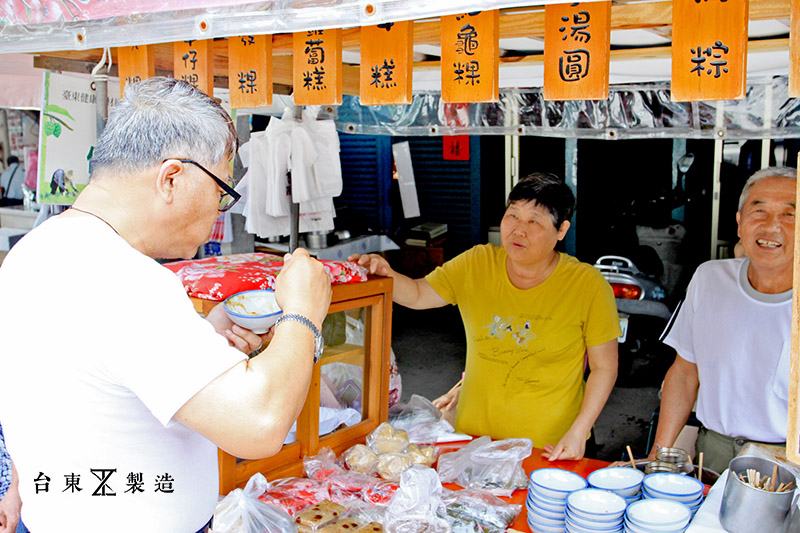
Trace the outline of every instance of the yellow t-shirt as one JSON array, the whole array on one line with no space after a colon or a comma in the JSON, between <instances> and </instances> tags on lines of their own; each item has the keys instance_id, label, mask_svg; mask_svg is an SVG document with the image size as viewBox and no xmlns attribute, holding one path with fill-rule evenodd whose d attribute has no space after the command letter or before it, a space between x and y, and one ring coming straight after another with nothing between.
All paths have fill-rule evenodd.
<instances>
[{"instance_id":1,"label":"yellow t-shirt","mask_svg":"<svg viewBox=\"0 0 800 533\"><path fill-rule=\"evenodd\" d=\"M621 334L613 292L609 284L594 267L562 253L552 274L541 285L525 290L516 288L509 280L506 269L506 252L501 246L479 245L449 261L426 277L431 286L449 303L458 305L466 331L467 349L465 376L458 403L456 430L470 434L496 438L529 437L536 447L557 443L574 421L580 411L585 387L583 378L586 347L607 343Z\"/></svg>"}]
</instances>

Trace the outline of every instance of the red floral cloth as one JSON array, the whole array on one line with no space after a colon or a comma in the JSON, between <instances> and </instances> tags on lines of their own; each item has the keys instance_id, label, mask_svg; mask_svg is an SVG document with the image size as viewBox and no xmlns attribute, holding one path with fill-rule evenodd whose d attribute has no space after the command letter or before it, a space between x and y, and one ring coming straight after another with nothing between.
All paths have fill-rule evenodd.
<instances>
[{"instance_id":1,"label":"red floral cloth","mask_svg":"<svg viewBox=\"0 0 800 533\"><path fill-rule=\"evenodd\" d=\"M261 253L246 253L195 260L188 260L164 264L165 267L173 271L180 279L189 296L207 300L220 301L233 294L247 290L264 289L274 289L276 277L283 265L283 257ZM332 284L360 283L367 280L367 270L353 262L322 260L323 267L329 275Z\"/></svg>"}]
</instances>

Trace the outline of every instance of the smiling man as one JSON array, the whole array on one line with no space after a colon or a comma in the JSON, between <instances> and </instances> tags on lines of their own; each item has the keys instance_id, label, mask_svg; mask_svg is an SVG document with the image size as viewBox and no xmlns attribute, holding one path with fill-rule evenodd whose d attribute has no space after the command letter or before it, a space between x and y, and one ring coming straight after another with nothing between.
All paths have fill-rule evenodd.
<instances>
[{"instance_id":1,"label":"smiling man","mask_svg":"<svg viewBox=\"0 0 800 533\"><path fill-rule=\"evenodd\" d=\"M678 354L665 379L655 443L661 446L671 446L687 420L697 399L696 413L703 426L698 434L697 452L704 452L705 466L721 473L747 442L784 443L786 438L787 425L795 203L797 169L772 167L753 173L743 188L737 214L738 232L745 254L744 258L709 261L698 268L688 288L686 297L664 339Z\"/></svg>"}]
</instances>

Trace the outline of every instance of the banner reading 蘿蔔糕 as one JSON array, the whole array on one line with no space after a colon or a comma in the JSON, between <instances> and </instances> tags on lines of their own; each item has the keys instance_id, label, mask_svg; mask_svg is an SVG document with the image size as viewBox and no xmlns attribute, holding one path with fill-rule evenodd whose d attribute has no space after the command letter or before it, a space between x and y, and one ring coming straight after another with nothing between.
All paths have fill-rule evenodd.
<instances>
[{"instance_id":1,"label":"banner reading \u863f\u8514\u7cd5","mask_svg":"<svg viewBox=\"0 0 800 533\"><path fill-rule=\"evenodd\" d=\"M71 204L88 182L90 169L89 165L97 135L96 114L96 96L91 87L91 80L47 71L44 75L44 83L39 132L39 172L37 186L37 202L49 204ZM119 94L118 83L109 81L108 93L110 108L120 100L115 95Z\"/></svg>"}]
</instances>

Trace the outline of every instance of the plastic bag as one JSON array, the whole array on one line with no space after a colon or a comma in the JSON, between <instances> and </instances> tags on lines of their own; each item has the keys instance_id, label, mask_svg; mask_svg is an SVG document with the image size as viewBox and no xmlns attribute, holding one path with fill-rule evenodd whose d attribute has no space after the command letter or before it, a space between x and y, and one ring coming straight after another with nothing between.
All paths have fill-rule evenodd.
<instances>
[{"instance_id":1,"label":"plastic bag","mask_svg":"<svg viewBox=\"0 0 800 533\"><path fill-rule=\"evenodd\" d=\"M458 491L444 491L443 500L447 506L448 521L456 532L477 531L491 533L501 533L506 531L520 513L522 506L515 504L508 504L492 494L484 491L469 489Z\"/></svg>"},{"instance_id":2,"label":"plastic bag","mask_svg":"<svg viewBox=\"0 0 800 533\"><path fill-rule=\"evenodd\" d=\"M433 469L419 465L414 465L402 474L399 488L389 503L386 514L385 523L389 531L395 533L445 533L451 530L445 518L446 514L446 508L442 500L442 487L437 474Z\"/></svg>"},{"instance_id":3,"label":"plastic bag","mask_svg":"<svg viewBox=\"0 0 800 533\"><path fill-rule=\"evenodd\" d=\"M268 487L268 483L262 474L256 473L250 479L244 489L234 489L217 504L213 521L213 533L275 533L296 532L297 530L290 515L279 509L258 499Z\"/></svg>"},{"instance_id":4,"label":"plastic bag","mask_svg":"<svg viewBox=\"0 0 800 533\"><path fill-rule=\"evenodd\" d=\"M442 482L454 482L464 487L486 490L500 496L510 496L514 490L525 488L528 481L521 462L532 453L532 444L531 439L505 439L492 442L489 437L481 437L456 452L444 454L439 459L438 470Z\"/></svg>"},{"instance_id":5,"label":"plastic bag","mask_svg":"<svg viewBox=\"0 0 800 533\"><path fill-rule=\"evenodd\" d=\"M322 480L326 479L332 475L343 473L344 469L337 464L337 459L335 454L329 447L322 447L315 456L306 456L303 458L304 472L309 479Z\"/></svg>"},{"instance_id":6,"label":"plastic bag","mask_svg":"<svg viewBox=\"0 0 800 533\"><path fill-rule=\"evenodd\" d=\"M371 433L366 438L366 442L368 447L377 454L392 453L404 452L409 442L407 432L400 429L396 429L384 421Z\"/></svg>"},{"instance_id":7,"label":"plastic bag","mask_svg":"<svg viewBox=\"0 0 800 533\"><path fill-rule=\"evenodd\" d=\"M486 444L491 442L491 438L487 436L482 436L459 449L453 452L443 454L439 457L437 469L442 483L455 483L464 470L471 469L471 455L474 450Z\"/></svg>"},{"instance_id":8,"label":"plastic bag","mask_svg":"<svg viewBox=\"0 0 800 533\"><path fill-rule=\"evenodd\" d=\"M327 480L317 480L302 478L283 478L269 483L264 493L260 495L259 499L282 509L292 515L305 508L316 504L325 499L330 499L330 492Z\"/></svg>"},{"instance_id":9,"label":"plastic bag","mask_svg":"<svg viewBox=\"0 0 800 533\"><path fill-rule=\"evenodd\" d=\"M454 432L452 425L442 419L442 412L426 398L415 394L411 398L408 403L395 410L390 416L390 422L393 427L407 431L410 442L420 444L434 444L442 434Z\"/></svg>"}]
</instances>

